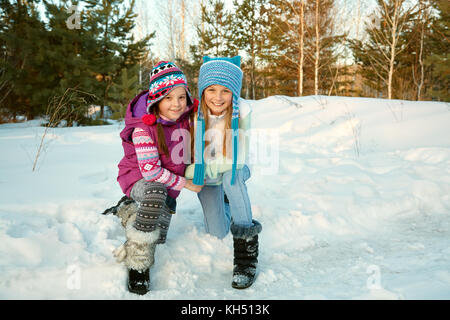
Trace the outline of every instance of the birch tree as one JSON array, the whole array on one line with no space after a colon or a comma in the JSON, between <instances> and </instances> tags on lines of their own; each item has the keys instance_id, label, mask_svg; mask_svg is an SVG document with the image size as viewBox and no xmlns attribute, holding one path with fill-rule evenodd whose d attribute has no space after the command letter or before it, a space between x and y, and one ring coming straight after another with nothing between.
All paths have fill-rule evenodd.
<instances>
[{"instance_id":1,"label":"birch tree","mask_svg":"<svg viewBox=\"0 0 450 320\"><path fill-rule=\"evenodd\" d=\"M320 0L315 0L315 17L314 21L315 37L315 45L314 66L314 94L317 95L319 94L319 78L318 80L319 73L320 51L320 23L319 16Z\"/></svg>"},{"instance_id":2,"label":"birch tree","mask_svg":"<svg viewBox=\"0 0 450 320\"><path fill-rule=\"evenodd\" d=\"M277 87L283 91L292 92L291 86L295 85L295 95L314 94L320 94L320 92L330 92L329 88L333 87L333 80L336 76L336 64L338 53L342 50L337 50L338 42L341 41L342 35L338 35L334 25L335 16L333 16L334 0L316 0L312 1L290 0L271 0L271 31L269 36L272 48L268 53L267 61L271 63L280 82Z\"/></svg>"},{"instance_id":3,"label":"birch tree","mask_svg":"<svg viewBox=\"0 0 450 320\"><path fill-rule=\"evenodd\" d=\"M342 52L343 46L341 44L345 38L345 34L340 34L335 25L337 17L334 4L334 0L314 0L314 2L310 2L308 10L309 14L306 17L306 26L309 26L308 37L311 49L310 54L306 56L312 63L313 67L314 88L313 93L317 95L324 91L330 94L337 81L337 76L340 70L337 61Z\"/></svg>"},{"instance_id":4,"label":"birch tree","mask_svg":"<svg viewBox=\"0 0 450 320\"><path fill-rule=\"evenodd\" d=\"M173 61L180 60L187 60L186 47L186 39L188 34L186 26L187 26L189 15L185 0L168 0L160 4L159 8L161 20L155 24L161 24L160 29L164 32L162 33L166 44L166 52L164 55Z\"/></svg>"},{"instance_id":5,"label":"birch tree","mask_svg":"<svg viewBox=\"0 0 450 320\"><path fill-rule=\"evenodd\" d=\"M387 99L393 99L393 91L394 75L397 67L399 55L407 48L408 44L400 40L401 37L411 20L416 11L416 5L412 6L407 6L407 0L377 0L377 7L370 22L366 23L366 32L368 36L368 41L364 42L357 40L352 42L352 46L355 54L359 60L366 64L376 76L384 85L387 91Z\"/></svg>"},{"instance_id":6,"label":"birch tree","mask_svg":"<svg viewBox=\"0 0 450 320\"><path fill-rule=\"evenodd\" d=\"M413 78L414 83L417 88L417 100L419 101L423 99L423 90L425 79L425 62L424 64L425 56L425 50L424 46L425 42L425 38L429 27L431 13L430 12L430 4L423 0L419 0L419 13L417 23L419 29L418 38L418 58L417 56L418 64L417 72L415 67L412 68Z\"/></svg>"}]
</instances>

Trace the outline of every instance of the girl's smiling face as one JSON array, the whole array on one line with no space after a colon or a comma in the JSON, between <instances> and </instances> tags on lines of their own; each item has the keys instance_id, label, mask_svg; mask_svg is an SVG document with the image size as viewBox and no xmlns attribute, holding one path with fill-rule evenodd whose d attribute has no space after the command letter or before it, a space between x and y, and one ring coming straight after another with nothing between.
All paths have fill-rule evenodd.
<instances>
[{"instance_id":1,"label":"girl's smiling face","mask_svg":"<svg viewBox=\"0 0 450 320\"><path fill-rule=\"evenodd\" d=\"M175 121L186 111L187 103L187 95L186 90L182 87L176 87L165 96L159 103L159 114L164 117L171 120Z\"/></svg>"},{"instance_id":2,"label":"girl's smiling face","mask_svg":"<svg viewBox=\"0 0 450 320\"><path fill-rule=\"evenodd\" d=\"M211 113L212 114L217 116L220 115L232 105L232 93L230 89L221 85L211 85L204 90L204 96L205 102Z\"/></svg>"}]
</instances>

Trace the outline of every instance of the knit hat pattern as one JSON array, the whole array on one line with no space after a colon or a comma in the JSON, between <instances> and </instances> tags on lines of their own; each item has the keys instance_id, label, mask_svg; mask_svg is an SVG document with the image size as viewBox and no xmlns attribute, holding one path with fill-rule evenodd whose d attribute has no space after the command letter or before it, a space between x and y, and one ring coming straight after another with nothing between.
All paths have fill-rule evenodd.
<instances>
[{"instance_id":1,"label":"knit hat pattern","mask_svg":"<svg viewBox=\"0 0 450 320\"><path fill-rule=\"evenodd\" d=\"M159 61L154 67L151 72L150 79L149 92L147 102L147 111L150 115L151 111L151 107L156 103L163 99L170 91L176 87L183 87L186 89L187 97L187 105L193 105L193 99L191 95L188 87L187 80L183 72L177 67L175 63L166 61Z\"/></svg>"},{"instance_id":2,"label":"knit hat pattern","mask_svg":"<svg viewBox=\"0 0 450 320\"><path fill-rule=\"evenodd\" d=\"M198 83L200 98L206 88L212 85L221 85L231 90L233 95L233 108L237 108L237 101L240 95L242 84L243 73L240 67L240 56L236 56L232 58L211 58L206 56L202 58L204 62L200 68Z\"/></svg>"},{"instance_id":3,"label":"knit hat pattern","mask_svg":"<svg viewBox=\"0 0 450 320\"><path fill-rule=\"evenodd\" d=\"M231 184L234 184L237 160L238 144L239 108L238 101L242 86L243 73L240 67L241 57L237 56L231 58L225 57L213 58L205 56L199 73L198 84L200 98L200 102L204 91L208 87L212 85L221 85L231 90L233 98L233 106L231 126L232 132L232 146L233 154L232 175ZM195 140L195 167L193 183L197 185L203 185L205 172L204 161L204 155L205 143L204 139L205 127L204 115L199 107L197 119L197 130Z\"/></svg>"}]
</instances>

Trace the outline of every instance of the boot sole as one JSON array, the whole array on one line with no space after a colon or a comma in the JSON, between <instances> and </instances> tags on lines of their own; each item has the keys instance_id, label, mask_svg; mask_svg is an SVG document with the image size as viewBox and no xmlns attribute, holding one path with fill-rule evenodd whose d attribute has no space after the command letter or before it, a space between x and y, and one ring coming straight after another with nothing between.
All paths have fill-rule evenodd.
<instances>
[{"instance_id":1,"label":"boot sole","mask_svg":"<svg viewBox=\"0 0 450 320\"><path fill-rule=\"evenodd\" d=\"M233 282L231 283L233 284L231 284L233 288L238 289L245 289L250 287L255 281L259 273L259 269L257 268L255 275L253 278L253 280L246 285L244 286L240 286L236 284Z\"/></svg>"},{"instance_id":2,"label":"boot sole","mask_svg":"<svg viewBox=\"0 0 450 320\"><path fill-rule=\"evenodd\" d=\"M233 283L232 282L232 287L235 289L245 289L250 287L254 282L254 279L252 282L245 286L239 286Z\"/></svg>"},{"instance_id":3,"label":"boot sole","mask_svg":"<svg viewBox=\"0 0 450 320\"><path fill-rule=\"evenodd\" d=\"M144 288L131 288L129 285L128 288L129 292L140 295L144 295L148 293L150 290L146 288L142 287Z\"/></svg>"}]
</instances>

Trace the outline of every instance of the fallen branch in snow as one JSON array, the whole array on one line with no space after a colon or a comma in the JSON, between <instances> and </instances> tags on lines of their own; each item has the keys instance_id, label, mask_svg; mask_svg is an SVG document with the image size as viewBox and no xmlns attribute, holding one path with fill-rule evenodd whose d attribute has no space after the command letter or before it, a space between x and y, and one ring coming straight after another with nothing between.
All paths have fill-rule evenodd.
<instances>
[{"instance_id":1,"label":"fallen branch in snow","mask_svg":"<svg viewBox=\"0 0 450 320\"><path fill-rule=\"evenodd\" d=\"M277 96L273 96L277 99L286 102L290 105L295 107L299 109L303 107L300 103L295 102L288 98L288 97L280 95L275 95Z\"/></svg>"},{"instance_id":2,"label":"fallen branch in snow","mask_svg":"<svg viewBox=\"0 0 450 320\"><path fill-rule=\"evenodd\" d=\"M401 122L399 121L403 120L403 109L404 105L402 101L400 101L400 109L399 113L400 117L401 118L397 117L397 110L398 103L396 106L393 102L392 104L388 102L386 104L393 115L396 121L397 122Z\"/></svg>"},{"instance_id":3,"label":"fallen branch in snow","mask_svg":"<svg viewBox=\"0 0 450 320\"><path fill-rule=\"evenodd\" d=\"M349 121L354 141L354 147L356 156L359 157L360 155L361 145L360 141L361 131L361 124L359 121L356 125L353 121L357 118L356 117L354 113L350 111L346 103L344 102L346 109L347 110L345 114L348 121Z\"/></svg>"},{"instance_id":4,"label":"fallen branch in snow","mask_svg":"<svg viewBox=\"0 0 450 320\"><path fill-rule=\"evenodd\" d=\"M328 104L328 101L324 96L320 95L314 95L316 96L312 96L315 101L322 107L322 110L324 110L326 105Z\"/></svg>"},{"instance_id":5,"label":"fallen branch in snow","mask_svg":"<svg viewBox=\"0 0 450 320\"><path fill-rule=\"evenodd\" d=\"M74 88L68 88L61 97L55 96L50 102L47 107L46 114L46 118L48 118L48 122L45 126L45 129L40 141L33 164L32 170L34 173L38 161L45 146L44 142L50 128L54 128L60 124L62 120L76 121L79 111L74 105L86 104L86 97L95 98L93 94L81 91Z\"/></svg>"}]
</instances>

